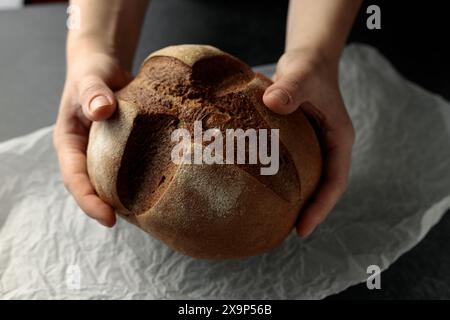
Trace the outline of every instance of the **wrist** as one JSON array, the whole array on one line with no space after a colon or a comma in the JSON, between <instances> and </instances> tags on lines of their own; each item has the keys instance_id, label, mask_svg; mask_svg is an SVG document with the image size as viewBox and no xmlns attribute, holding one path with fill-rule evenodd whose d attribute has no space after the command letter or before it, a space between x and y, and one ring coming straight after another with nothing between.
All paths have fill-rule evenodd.
<instances>
[{"instance_id":1,"label":"wrist","mask_svg":"<svg viewBox=\"0 0 450 320\"><path fill-rule=\"evenodd\" d=\"M96 70L100 70L104 69L104 65L109 66L113 65L118 67L124 69L118 56L112 46L108 44L103 40L94 37L77 35L75 36L68 34L66 50L67 61L67 78L72 79L89 72L94 69Z\"/></svg>"},{"instance_id":2,"label":"wrist","mask_svg":"<svg viewBox=\"0 0 450 320\"><path fill-rule=\"evenodd\" d=\"M73 33L69 32L67 39L67 44L66 48L68 60L76 59L81 56L85 56L93 54L103 54L112 57L118 57L117 53L112 44L110 44L103 38L92 35L85 35L77 33Z\"/></svg>"},{"instance_id":3,"label":"wrist","mask_svg":"<svg viewBox=\"0 0 450 320\"><path fill-rule=\"evenodd\" d=\"M103 51L88 49L90 50L81 50L74 53L71 56L67 61L66 81L69 83L75 83L81 79L83 79L87 76L95 76L106 79L126 73L126 69L121 66L119 60L115 57L108 54Z\"/></svg>"},{"instance_id":4,"label":"wrist","mask_svg":"<svg viewBox=\"0 0 450 320\"><path fill-rule=\"evenodd\" d=\"M286 50L285 55L288 55L292 57L297 57L305 61L314 69L324 67L328 70L337 74L339 64L340 56L340 52L332 52L320 46L314 45L310 45L300 44L296 46L287 47Z\"/></svg>"},{"instance_id":5,"label":"wrist","mask_svg":"<svg viewBox=\"0 0 450 320\"><path fill-rule=\"evenodd\" d=\"M339 64L339 60L341 55L341 49L332 48L326 47L320 45L308 43L296 43L298 44L286 46L286 52L293 52L298 54L316 64L326 64L336 66Z\"/></svg>"}]
</instances>

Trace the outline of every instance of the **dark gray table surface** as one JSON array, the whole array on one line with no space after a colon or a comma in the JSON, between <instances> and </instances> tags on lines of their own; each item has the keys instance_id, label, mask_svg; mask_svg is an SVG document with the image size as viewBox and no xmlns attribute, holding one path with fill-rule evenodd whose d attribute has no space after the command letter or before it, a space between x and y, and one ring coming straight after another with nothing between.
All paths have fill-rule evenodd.
<instances>
[{"instance_id":1,"label":"dark gray table surface","mask_svg":"<svg viewBox=\"0 0 450 320\"><path fill-rule=\"evenodd\" d=\"M54 122L65 77L65 55L64 50L66 29L65 25L66 15L64 5L31 6L17 11L0 11L0 141L31 132ZM148 53L163 46L180 43L206 43L214 45L240 57L251 65L275 62L283 50L286 10L286 1L252 1L154 0L148 12L135 61L142 61ZM447 271L450 267L450 252L447 247L450 242L450 218L447 214L431 231L421 243L403 256L382 274L382 290L369 291L362 283L328 299L366 298L394 299L403 298L450 298L450 275ZM360 27L363 17L359 17L350 39L368 42L376 46L409 78L428 88L449 98L450 88L446 70L438 66L439 53L435 53L434 70L415 63L414 58L405 59L402 52L391 50L395 39L385 42L380 41L381 33L368 35Z\"/></svg>"}]
</instances>

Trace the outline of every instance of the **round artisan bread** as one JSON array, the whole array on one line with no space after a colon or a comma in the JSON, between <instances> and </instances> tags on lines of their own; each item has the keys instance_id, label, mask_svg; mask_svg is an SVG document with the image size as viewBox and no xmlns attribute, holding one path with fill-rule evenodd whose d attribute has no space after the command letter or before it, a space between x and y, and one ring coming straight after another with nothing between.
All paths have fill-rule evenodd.
<instances>
[{"instance_id":1,"label":"round artisan bread","mask_svg":"<svg viewBox=\"0 0 450 320\"><path fill-rule=\"evenodd\" d=\"M238 258L264 253L279 245L292 230L300 210L319 183L322 165L320 148L314 130L300 109L287 116L276 115L263 105L262 98L264 91L271 83L269 79L252 71L248 66L236 58L213 47L204 45L180 45L165 48L153 53L144 61L136 78L116 94L118 101L118 110L109 120L92 123L87 151L89 176L99 196L114 207L121 216L162 241L171 248L193 257L212 259ZM227 129L279 129L279 171L273 175L260 175L261 164L175 164L170 157L175 143L171 141L171 133L179 127L194 132L194 121L201 121L203 130L216 128L223 132Z\"/></svg>"}]
</instances>

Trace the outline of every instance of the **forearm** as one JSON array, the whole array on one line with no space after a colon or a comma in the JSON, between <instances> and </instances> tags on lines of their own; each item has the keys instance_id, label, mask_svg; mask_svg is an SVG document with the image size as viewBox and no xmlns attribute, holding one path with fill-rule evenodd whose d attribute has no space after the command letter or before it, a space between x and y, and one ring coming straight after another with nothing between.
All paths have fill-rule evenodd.
<instances>
[{"instance_id":1,"label":"forearm","mask_svg":"<svg viewBox=\"0 0 450 320\"><path fill-rule=\"evenodd\" d=\"M132 2L124 0L71 0L71 5L75 5L79 7L80 17L80 28L69 30L67 41L67 58L69 62L74 56L88 52L99 52L108 54L118 59L122 66L128 70L131 69L134 54L138 43L140 31L145 14L146 8L148 4L149 0L133 0Z\"/></svg>"},{"instance_id":2,"label":"forearm","mask_svg":"<svg viewBox=\"0 0 450 320\"><path fill-rule=\"evenodd\" d=\"M328 59L337 63L354 20L361 4L362 0L290 0L287 28L286 47L286 51L305 48L309 50L315 51L315 54L321 55Z\"/></svg>"}]
</instances>

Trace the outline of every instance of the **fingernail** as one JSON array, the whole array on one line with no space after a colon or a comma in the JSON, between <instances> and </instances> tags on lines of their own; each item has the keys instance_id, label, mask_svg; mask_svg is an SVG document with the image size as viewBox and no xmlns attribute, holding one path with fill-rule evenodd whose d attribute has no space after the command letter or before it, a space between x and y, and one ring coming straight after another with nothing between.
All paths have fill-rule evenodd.
<instances>
[{"instance_id":1,"label":"fingernail","mask_svg":"<svg viewBox=\"0 0 450 320\"><path fill-rule=\"evenodd\" d=\"M96 97L91 101L89 108L90 107L91 112L92 111L94 111L101 107L107 106L111 105L110 101L106 98L106 96L101 95Z\"/></svg>"},{"instance_id":2,"label":"fingernail","mask_svg":"<svg viewBox=\"0 0 450 320\"><path fill-rule=\"evenodd\" d=\"M268 93L267 96L268 98L277 100L281 103L285 105L289 103L290 98L289 97L283 90L279 89L274 89Z\"/></svg>"}]
</instances>

